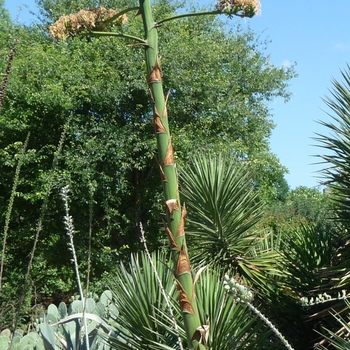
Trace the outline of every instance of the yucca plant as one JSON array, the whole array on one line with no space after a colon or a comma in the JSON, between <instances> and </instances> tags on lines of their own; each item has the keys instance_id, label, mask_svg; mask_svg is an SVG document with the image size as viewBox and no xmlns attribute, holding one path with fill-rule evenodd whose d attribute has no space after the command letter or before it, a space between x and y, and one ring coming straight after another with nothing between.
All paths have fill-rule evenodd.
<instances>
[{"instance_id":1,"label":"yucca plant","mask_svg":"<svg viewBox=\"0 0 350 350\"><path fill-rule=\"evenodd\" d=\"M348 175L350 168L350 75L350 66L348 66L346 71L341 71L344 82L333 80L333 89L331 92L331 97L326 99L325 102L330 111L328 115L332 118L333 122L326 122L320 121L320 124L326 127L328 131L327 135L317 134L315 140L319 142L318 146L326 150L327 154L318 155L326 166L321 172L324 183L327 187L337 205L336 218L348 224L350 219L350 188Z\"/></svg>"},{"instance_id":2,"label":"yucca plant","mask_svg":"<svg viewBox=\"0 0 350 350\"><path fill-rule=\"evenodd\" d=\"M191 260L197 264L220 267L223 272L227 271L231 275L239 276L246 285L250 286L256 295L255 299L260 302L259 308L274 321L284 334L296 344L299 339L303 339L309 327L304 327L301 316L306 313L301 308L300 298L306 290L301 284L307 279L310 285L314 277L312 269L321 266L324 261L320 256L327 256L327 236L310 229L290 235L282 232L271 232L265 229L261 222L265 206L258 199L258 195L249 174L249 169L245 164L226 154L197 154L192 161L180 166L181 193L189 211L188 220L188 239L191 246ZM304 277L301 283L300 277ZM286 314L285 309L290 310Z\"/></svg>"},{"instance_id":3,"label":"yucca plant","mask_svg":"<svg viewBox=\"0 0 350 350\"><path fill-rule=\"evenodd\" d=\"M113 293L113 300L118 311L118 316L111 324L116 332L108 338L108 342L117 349L188 349L186 334L181 322L181 313L177 301L177 286L174 278L169 278L169 267L167 263L170 253L163 251L151 254L152 264L145 253L133 256L128 266L121 264L117 266L116 271L107 277L107 282ZM198 328L197 333L201 344L207 349L217 350L248 349L270 349L274 348L270 333L267 327L250 312L244 305L238 304L225 292L223 281L223 274L217 269L208 267L197 271L194 287L197 299L198 311L202 326ZM170 316L170 311L167 304L171 306L174 319ZM157 279L157 274L161 282L160 284ZM175 321L178 327L173 327ZM182 339L179 345L178 338Z\"/></svg>"},{"instance_id":4,"label":"yucca plant","mask_svg":"<svg viewBox=\"0 0 350 350\"><path fill-rule=\"evenodd\" d=\"M115 330L115 335L110 337L109 341L116 349L159 349L163 348L174 349L179 349L178 338L185 340L186 336L180 321L181 317L176 295L177 294L176 285L173 278L169 278L171 267L168 266L169 254L163 251L153 254L151 258L155 271L146 254L135 255L131 257L130 263L127 265L121 264L117 266L114 273L108 276L106 281L113 294L113 301L118 311L118 316L112 324ZM174 314L175 320L170 318L170 311ZM178 327L175 327L174 322L178 323ZM168 303L172 307L169 311ZM175 332L177 328L179 335ZM158 281L157 274L161 282Z\"/></svg>"},{"instance_id":5,"label":"yucca plant","mask_svg":"<svg viewBox=\"0 0 350 350\"><path fill-rule=\"evenodd\" d=\"M326 105L330 110L329 114L334 122L319 122L328 129L328 133L324 135L318 134L315 140L319 142L318 146L322 147L327 153L319 155L326 167L321 172L324 184L327 185L329 196L335 203L333 218L339 221L343 224L345 235L339 235L345 237L345 242L337 247L336 257L333 261L332 271L337 274L338 286L343 288L350 287L350 282L347 276L348 268L348 261L350 254L350 247L346 232L350 223L350 184L349 180L350 164L350 66L347 66L347 70L342 71L343 82L333 80L333 89L331 92L331 97L325 100Z\"/></svg>"},{"instance_id":6,"label":"yucca plant","mask_svg":"<svg viewBox=\"0 0 350 350\"><path fill-rule=\"evenodd\" d=\"M349 297L350 285L349 270L350 248L347 232L350 222L350 185L349 181L350 163L350 65L346 70L342 71L343 82L333 79L333 89L330 97L325 100L326 105L331 111L326 113L332 118L332 121L326 122L321 121L320 123L327 128L327 134L317 134L316 140L325 153L319 155L325 167L321 172L323 184L327 185L327 192L335 205L331 217L340 223L345 233L339 232L339 237L344 239L338 239L332 242L334 252L330 263L319 269L318 273L318 277L322 282L318 287L313 290L315 294L312 302L319 305L318 311L313 313L313 319L322 319L323 325L327 322L327 328L330 335L329 339L338 339L339 333L339 323L333 323L330 315L331 311L340 320L343 322L341 318L348 309L343 300ZM316 299L317 295L324 295L328 297L316 303ZM346 350L348 345L344 345ZM310 304L310 297L308 300Z\"/></svg>"},{"instance_id":7,"label":"yucca plant","mask_svg":"<svg viewBox=\"0 0 350 350\"><path fill-rule=\"evenodd\" d=\"M188 233L191 244L191 258L196 264L205 265L211 264L220 266L224 271L232 269L242 277L250 285L258 285L262 282L266 282L266 275L272 275L279 274L278 267L280 256L272 249L262 250L260 243L264 238L265 233L257 225L262 217L264 210L263 203L258 200L258 194L255 190L250 176L248 167L231 156L219 154L214 154L210 156L203 154L198 154L185 166L181 167L180 177L182 185L180 190L190 214L188 220L189 224Z\"/></svg>"}]
</instances>

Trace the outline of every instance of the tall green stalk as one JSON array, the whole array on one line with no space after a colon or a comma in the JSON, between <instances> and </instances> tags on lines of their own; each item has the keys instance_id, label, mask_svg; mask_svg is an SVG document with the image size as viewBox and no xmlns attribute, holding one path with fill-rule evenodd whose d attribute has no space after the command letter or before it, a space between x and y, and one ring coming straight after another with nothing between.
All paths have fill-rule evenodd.
<instances>
[{"instance_id":1,"label":"tall green stalk","mask_svg":"<svg viewBox=\"0 0 350 350\"><path fill-rule=\"evenodd\" d=\"M166 100L164 95L158 50L158 38L157 27L153 19L150 0L140 0L140 11L142 15L145 35L145 54L147 69L148 82L153 103L154 127L157 141L158 153L158 159L163 187L167 220L166 224L166 230L172 251L175 268L175 278L177 283L179 295L179 302L184 321L189 349L205 349L205 347L201 342L201 336L197 329L201 326L198 314L193 282L186 244L184 228L184 224L186 213L185 208L181 208L179 195L177 174L168 120Z\"/></svg>"},{"instance_id":2,"label":"tall green stalk","mask_svg":"<svg viewBox=\"0 0 350 350\"><path fill-rule=\"evenodd\" d=\"M159 55L158 50L158 34L157 29L162 23L179 18L203 15L214 15L225 13L230 16L235 15L242 17L251 17L259 12L259 0L218 0L213 11L207 12L183 14L163 19L157 23L154 22L150 0L139 0L139 12L142 16L145 38L143 39L122 33L98 31L100 27L105 30L104 24L118 21L119 25L123 24L125 14L138 8L133 7L118 13L113 10L107 10L102 7L79 12L72 16L63 16L49 28L52 36L61 39L76 35L111 36L122 37L136 41L140 45L144 46L148 81L153 106L154 124L158 150L158 160L163 188L166 214L165 230L169 239L173 257L175 278L177 283L180 308L183 316L189 350L205 350L209 329L208 325L201 325L198 313L193 281L186 244L184 227L186 214L185 207L181 208L178 186L178 180L171 137L169 127L166 100L163 89Z\"/></svg>"}]
</instances>

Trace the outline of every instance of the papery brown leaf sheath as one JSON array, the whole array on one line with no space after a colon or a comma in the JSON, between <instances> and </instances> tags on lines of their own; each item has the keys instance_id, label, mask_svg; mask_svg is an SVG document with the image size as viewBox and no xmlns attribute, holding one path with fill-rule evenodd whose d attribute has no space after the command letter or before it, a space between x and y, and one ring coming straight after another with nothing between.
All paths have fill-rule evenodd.
<instances>
[{"instance_id":1,"label":"papery brown leaf sheath","mask_svg":"<svg viewBox=\"0 0 350 350\"><path fill-rule=\"evenodd\" d=\"M183 287L179 281L177 280L176 279L178 289L179 297L179 302L181 311L184 312L191 314L195 314L195 313L190 302L186 293Z\"/></svg>"},{"instance_id":2,"label":"papery brown leaf sheath","mask_svg":"<svg viewBox=\"0 0 350 350\"><path fill-rule=\"evenodd\" d=\"M180 222L176 235L176 239L177 238L185 235L185 219L187 215L187 211L185 205L185 203L182 207L182 210Z\"/></svg>"},{"instance_id":3,"label":"papery brown leaf sheath","mask_svg":"<svg viewBox=\"0 0 350 350\"><path fill-rule=\"evenodd\" d=\"M167 211L170 214L168 215L172 215L175 209L176 210L180 210L179 204L177 200L175 199L170 199L166 201L165 204Z\"/></svg>"},{"instance_id":4,"label":"papery brown leaf sheath","mask_svg":"<svg viewBox=\"0 0 350 350\"><path fill-rule=\"evenodd\" d=\"M160 174L161 178L162 181L166 181L167 182L168 181L164 172L161 166L159 166L160 170Z\"/></svg>"},{"instance_id":5,"label":"papery brown leaf sheath","mask_svg":"<svg viewBox=\"0 0 350 350\"><path fill-rule=\"evenodd\" d=\"M172 165L174 164L174 155L172 143L170 138L169 140L165 156L163 164L163 166Z\"/></svg>"},{"instance_id":6,"label":"papery brown leaf sheath","mask_svg":"<svg viewBox=\"0 0 350 350\"><path fill-rule=\"evenodd\" d=\"M186 250L186 246L183 244L182 246L179 254L175 273L177 277L181 275L186 273L191 274L190 264Z\"/></svg>"},{"instance_id":7,"label":"papery brown leaf sheath","mask_svg":"<svg viewBox=\"0 0 350 350\"><path fill-rule=\"evenodd\" d=\"M198 327L192 338L192 340L196 340L198 341L205 346L207 346L208 345L209 335L210 326L208 325L202 325ZM199 347L196 348L199 349Z\"/></svg>"},{"instance_id":8,"label":"papery brown leaf sheath","mask_svg":"<svg viewBox=\"0 0 350 350\"><path fill-rule=\"evenodd\" d=\"M166 118L168 117L167 110L167 105L165 105L163 112L163 117Z\"/></svg>"},{"instance_id":9,"label":"papery brown leaf sheath","mask_svg":"<svg viewBox=\"0 0 350 350\"><path fill-rule=\"evenodd\" d=\"M170 227L165 226L165 231L168 237L170 245L170 248L173 250L179 250L179 248L174 238L170 229L168 228Z\"/></svg>"},{"instance_id":10,"label":"papery brown leaf sheath","mask_svg":"<svg viewBox=\"0 0 350 350\"><path fill-rule=\"evenodd\" d=\"M154 120L153 118L154 123L154 127L155 133L166 133L166 128L164 126L158 111L156 107L154 109Z\"/></svg>"},{"instance_id":11,"label":"papery brown leaf sheath","mask_svg":"<svg viewBox=\"0 0 350 350\"><path fill-rule=\"evenodd\" d=\"M155 65L154 65L152 70L149 76L149 83L160 82L162 82L162 76L160 67L158 61L157 61Z\"/></svg>"}]
</instances>

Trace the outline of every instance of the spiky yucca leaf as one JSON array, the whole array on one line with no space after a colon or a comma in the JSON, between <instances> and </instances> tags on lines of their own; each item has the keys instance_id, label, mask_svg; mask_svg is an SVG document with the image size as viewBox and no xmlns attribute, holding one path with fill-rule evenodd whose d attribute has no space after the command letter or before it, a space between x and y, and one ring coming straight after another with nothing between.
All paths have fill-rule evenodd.
<instances>
[{"instance_id":1,"label":"spiky yucca leaf","mask_svg":"<svg viewBox=\"0 0 350 350\"><path fill-rule=\"evenodd\" d=\"M316 349L327 350L332 346L332 349L346 350L350 349L350 340L349 336L350 332L350 319L348 315L346 320L334 311L332 314L333 318L337 321L338 325L338 331L334 332L328 329L325 329L329 335L327 336L322 335L325 339L319 342L315 347ZM347 301L345 301L347 309L347 311L350 311L350 303Z\"/></svg>"},{"instance_id":2,"label":"spiky yucca leaf","mask_svg":"<svg viewBox=\"0 0 350 350\"><path fill-rule=\"evenodd\" d=\"M291 232L290 232L288 237L284 237L284 243L281 250L284 257L284 261L288 272L288 283L294 292L301 293L309 292L314 293L315 287L321 286L321 277L319 272L322 267L331 265L332 251L331 236L328 231L317 230L317 227L310 225L302 225Z\"/></svg>"},{"instance_id":3,"label":"spiky yucca leaf","mask_svg":"<svg viewBox=\"0 0 350 350\"><path fill-rule=\"evenodd\" d=\"M346 71L342 71L343 83L333 79L333 86L332 97L325 100L326 105L330 108L330 113L328 113L332 118L334 122L325 122L321 121L320 123L329 129L326 135L319 134L315 139L320 143L320 147L324 148L328 154L319 155L328 166L322 172L326 184L331 191L332 197L336 202L338 206L337 216L343 221L349 223L350 217L350 183L349 179L350 165L350 66L348 66Z\"/></svg>"},{"instance_id":4,"label":"spiky yucca leaf","mask_svg":"<svg viewBox=\"0 0 350 350\"><path fill-rule=\"evenodd\" d=\"M180 174L182 186L181 191L189 213L188 220L191 224L186 232L190 235L191 243L197 244L197 253L192 257L195 261L207 263L212 262L219 262L223 264L232 264L238 256L244 256L242 252L248 250L256 236L251 229L258 221L262 215L261 205L258 201L246 168L234 161L227 161L222 155L210 157L200 154L195 157L190 165L182 168Z\"/></svg>"},{"instance_id":5,"label":"spiky yucca leaf","mask_svg":"<svg viewBox=\"0 0 350 350\"><path fill-rule=\"evenodd\" d=\"M191 247L191 258L194 262L205 265L210 264L220 265L223 269L233 268L240 274L250 280L255 280L258 285L265 280L264 273L278 274L278 255L272 251L261 251L258 242L262 239L261 233L256 226L263 214L263 204L259 202L246 166L231 158L221 155L209 156L199 153L190 164L181 168L180 176L182 185L181 191L188 209L188 227L187 232Z\"/></svg>"},{"instance_id":6,"label":"spiky yucca leaf","mask_svg":"<svg viewBox=\"0 0 350 350\"><path fill-rule=\"evenodd\" d=\"M154 271L145 253L137 256L132 256L128 266L121 264L117 267L114 276L110 276L109 283L109 287L113 293L113 299L119 312L119 317L113 322L113 326L116 330L114 334L107 341L118 349L179 349L174 324L172 319L163 317L165 315L169 315L169 311ZM167 261L169 261L169 255L161 252L152 256L153 261L168 298L177 321L181 320L180 312L176 298L177 292L175 283L172 272L167 266ZM180 326L179 328L180 335L182 339L186 339L184 331Z\"/></svg>"}]
</instances>

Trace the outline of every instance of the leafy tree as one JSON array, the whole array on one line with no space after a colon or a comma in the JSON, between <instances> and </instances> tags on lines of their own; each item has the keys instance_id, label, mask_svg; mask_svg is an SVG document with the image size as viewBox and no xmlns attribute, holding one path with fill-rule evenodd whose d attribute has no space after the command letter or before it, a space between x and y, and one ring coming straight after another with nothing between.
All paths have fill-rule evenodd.
<instances>
[{"instance_id":1,"label":"leafy tree","mask_svg":"<svg viewBox=\"0 0 350 350\"><path fill-rule=\"evenodd\" d=\"M4 7L4 0L0 0L0 28L1 32L8 31L8 30L11 25L11 19L10 14Z\"/></svg>"},{"instance_id":2,"label":"leafy tree","mask_svg":"<svg viewBox=\"0 0 350 350\"><path fill-rule=\"evenodd\" d=\"M330 235L337 235L339 228L334 222L332 213L334 208L330 197L327 192L321 193L318 189L301 186L288 192L283 200L272 202L267 208L266 215L265 215L267 224L274 230L279 230L288 231L289 226L292 230L297 229L299 225L306 226L310 225L316 227L317 230L328 231Z\"/></svg>"}]
</instances>

